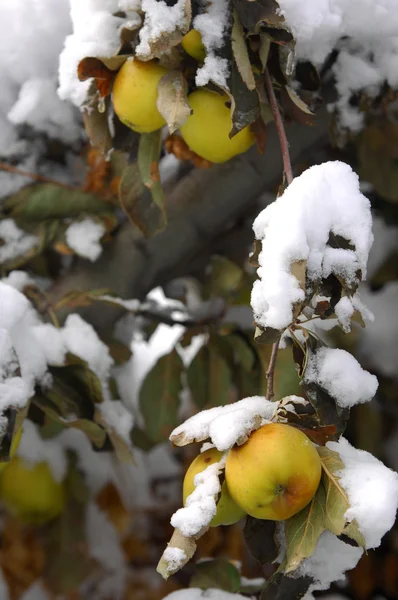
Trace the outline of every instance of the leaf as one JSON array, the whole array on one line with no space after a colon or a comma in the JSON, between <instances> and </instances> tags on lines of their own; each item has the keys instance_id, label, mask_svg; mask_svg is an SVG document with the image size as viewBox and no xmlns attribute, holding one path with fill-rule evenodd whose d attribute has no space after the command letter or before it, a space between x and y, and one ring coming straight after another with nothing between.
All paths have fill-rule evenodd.
<instances>
[{"instance_id":1,"label":"leaf","mask_svg":"<svg viewBox=\"0 0 398 600\"><path fill-rule=\"evenodd\" d=\"M229 136L232 137L247 126L255 122L260 115L260 104L258 95L256 89L250 90L242 78L235 61L231 62L231 71L229 81L229 90L228 94L231 100L232 121L233 125Z\"/></svg>"},{"instance_id":2,"label":"leaf","mask_svg":"<svg viewBox=\"0 0 398 600\"><path fill-rule=\"evenodd\" d=\"M134 463L133 450L130 440L126 441L123 436L119 434L118 430L112 426L102 414L100 410L96 409L94 415L95 421L105 429L109 437L118 460L123 463Z\"/></svg>"},{"instance_id":3,"label":"leaf","mask_svg":"<svg viewBox=\"0 0 398 600\"><path fill-rule=\"evenodd\" d=\"M47 184L35 184L24 188L14 195L7 199L4 206L5 211L18 222L23 221L29 223L40 222L49 219L55 219L74 218L81 217L82 213L91 214L99 214L109 212L109 204L105 203L95 196L84 192L78 189L77 190L64 188L55 184L45 183Z\"/></svg>"},{"instance_id":4,"label":"leaf","mask_svg":"<svg viewBox=\"0 0 398 600\"><path fill-rule=\"evenodd\" d=\"M280 336L280 331L270 327L264 329L257 325L255 329L254 338L255 342L259 344L272 344L278 340Z\"/></svg>"},{"instance_id":5,"label":"leaf","mask_svg":"<svg viewBox=\"0 0 398 600\"><path fill-rule=\"evenodd\" d=\"M233 292L237 290L242 282L244 273L241 267L232 261L223 256L216 255L211 258L210 270L208 280L205 285L205 291L210 296L230 297Z\"/></svg>"},{"instance_id":6,"label":"leaf","mask_svg":"<svg viewBox=\"0 0 398 600\"><path fill-rule=\"evenodd\" d=\"M195 565L195 571L191 578L190 583L190 588L210 589L218 589L233 593L238 592L240 588L241 577L237 569L230 561L225 558L216 558L212 560L206 560Z\"/></svg>"},{"instance_id":7,"label":"leaf","mask_svg":"<svg viewBox=\"0 0 398 600\"><path fill-rule=\"evenodd\" d=\"M244 31L235 10L233 13L233 23L231 37L232 50L235 59L236 65L243 81L249 90L253 90L256 88L256 84L253 73L244 36Z\"/></svg>"},{"instance_id":8,"label":"leaf","mask_svg":"<svg viewBox=\"0 0 398 600\"><path fill-rule=\"evenodd\" d=\"M103 296L108 296L113 293L111 289L105 288L92 290L86 291L73 291L69 292L62 297L59 301L54 308L58 310L63 307L66 306L70 308L77 308L86 307L91 305L97 300L101 301L103 298Z\"/></svg>"},{"instance_id":9,"label":"leaf","mask_svg":"<svg viewBox=\"0 0 398 600\"><path fill-rule=\"evenodd\" d=\"M75 381L78 388L80 388L84 391L85 395L93 404L100 403L103 401L103 395L102 384L98 376L89 368L88 363L79 357L70 353L68 353L66 357L68 368L68 378Z\"/></svg>"},{"instance_id":10,"label":"leaf","mask_svg":"<svg viewBox=\"0 0 398 600\"><path fill-rule=\"evenodd\" d=\"M245 370L249 372L253 370L257 361L257 357L255 349L240 331L238 331L227 336L226 335L226 339L233 349L234 353L235 361L237 365L241 365Z\"/></svg>"},{"instance_id":11,"label":"leaf","mask_svg":"<svg viewBox=\"0 0 398 600\"><path fill-rule=\"evenodd\" d=\"M182 368L183 368L181 360L175 349L172 352L160 358L153 368L147 375L143 383L140 393L140 407L144 420L146 433L151 441L156 442L162 442L167 440L173 429L178 425L179 395L182 388L181 379Z\"/></svg>"},{"instance_id":12,"label":"leaf","mask_svg":"<svg viewBox=\"0 0 398 600\"><path fill-rule=\"evenodd\" d=\"M319 537L326 528L325 521L325 505L326 493L322 482L321 482L316 493L310 503L301 511L286 521L285 525L286 541L286 559L285 574L291 572L298 568L303 559L312 555L315 550Z\"/></svg>"},{"instance_id":13,"label":"leaf","mask_svg":"<svg viewBox=\"0 0 398 600\"><path fill-rule=\"evenodd\" d=\"M114 74L110 69L106 67L100 59L92 57L86 57L79 62L77 71L79 80L84 81L93 77L97 89L100 95L103 97L110 95ZM123 63L126 60L125 57L117 57L123 59Z\"/></svg>"},{"instance_id":14,"label":"leaf","mask_svg":"<svg viewBox=\"0 0 398 600\"><path fill-rule=\"evenodd\" d=\"M199 409L221 406L228 404L230 400L230 394L232 374L227 362L215 347L214 344L209 344L201 348L191 363L187 371L188 384L194 401Z\"/></svg>"},{"instance_id":15,"label":"leaf","mask_svg":"<svg viewBox=\"0 0 398 600\"><path fill-rule=\"evenodd\" d=\"M82 112L84 128L92 146L99 149L104 155L107 155L113 146L112 136L110 131L107 111L100 112L98 109L98 102L95 98L86 109L85 107Z\"/></svg>"},{"instance_id":16,"label":"leaf","mask_svg":"<svg viewBox=\"0 0 398 600\"><path fill-rule=\"evenodd\" d=\"M260 564L273 563L279 555L279 548L276 539L276 522L268 520L260 520L248 515L246 518L244 529L244 537L249 550L251 554Z\"/></svg>"},{"instance_id":17,"label":"leaf","mask_svg":"<svg viewBox=\"0 0 398 600\"><path fill-rule=\"evenodd\" d=\"M182 568L193 556L196 550L196 541L192 538L184 537L178 529L174 530L174 531L170 541L157 566L156 571L166 580L172 575ZM168 548L177 548L182 551L182 556L181 560L177 565L173 555L171 560L169 559L168 552Z\"/></svg>"},{"instance_id":18,"label":"leaf","mask_svg":"<svg viewBox=\"0 0 398 600\"><path fill-rule=\"evenodd\" d=\"M285 575L280 575L267 586L261 595L260 600L299 600L304 597L313 581L311 577L305 576L293 578Z\"/></svg>"},{"instance_id":19,"label":"leaf","mask_svg":"<svg viewBox=\"0 0 398 600\"><path fill-rule=\"evenodd\" d=\"M78 587L83 580L87 578L93 569L94 565L92 561L88 556L86 550L85 524L86 520L86 505L88 497L88 490L82 476L71 467L65 481L67 504L61 515L49 526L43 539L45 540L46 561L43 577L54 593L62 595Z\"/></svg>"},{"instance_id":20,"label":"leaf","mask_svg":"<svg viewBox=\"0 0 398 600\"><path fill-rule=\"evenodd\" d=\"M274 0L253 0L249 2L246 0L236 0L235 4L238 15L243 26L250 31L258 33L261 29L259 24L263 24L269 27L274 27L279 28L284 27L284 18L280 15L278 3Z\"/></svg>"},{"instance_id":21,"label":"leaf","mask_svg":"<svg viewBox=\"0 0 398 600\"><path fill-rule=\"evenodd\" d=\"M314 114L303 100L299 96L294 89L287 85L281 88L281 102L286 114L287 115L297 122L304 125L314 125Z\"/></svg>"},{"instance_id":22,"label":"leaf","mask_svg":"<svg viewBox=\"0 0 398 600\"><path fill-rule=\"evenodd\" d=\"M159 111L166 121L169 129L171 135L183 125L192 111L187 99L187 93L188 85L181 71L169 71L160 81L158 87L158 93L157 106Z\"/></svg>"},{"instance_id":23,"label":"leaf","mask_svg":"<svg viewBox=\"0 0 398 600\"><path fill-rule=\"evenodd\" d=\"M322 477L323 484L326 492L325 517L325 527L337 536L344 534L356 541L359 546L366 548L366 542L359 529L357 522L354 520L348 523L345 517L346 512L350 506L348 497L346 492L340 483L339 474L345 467L344 463L338 453L324 447L318 448L317 449L321 459L323 472Z\"/></svg>"},{"instance_id":24,"label":"leaf","mask_svg":"<svg viewBox=\"0 0 398 600\"><path fill-rule=\"evenodd\" d=\"M167 223L167 218L164 205L164 197L160 180L158 164L161 146L161 130L148 134L142 134L140 138L138 156L138 165L134 163L127 166L122 177L119 188L119 199L122 207L130 220L146 237L150 237L164 229Z\"/></svg>"}]
</instances>

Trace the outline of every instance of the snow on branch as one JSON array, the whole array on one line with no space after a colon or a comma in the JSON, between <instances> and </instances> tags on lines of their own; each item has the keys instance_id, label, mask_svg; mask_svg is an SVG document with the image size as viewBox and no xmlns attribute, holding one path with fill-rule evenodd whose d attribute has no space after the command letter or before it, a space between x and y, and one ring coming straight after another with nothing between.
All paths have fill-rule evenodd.
<instances>
[{"instance_id":1,"label":"snow on branch","mask_svg":"<svg viewBox=\"0 0 398 600\"><path fill-rule=\"evenodd\" d=\"M256 321L264 330L268 328L281 331L292 323L307 299L312 297L318 286L331 275L337 278L348 296L353 295L360 280L365 278L368 255L372 242L370 203L360 191L358 177L347 164L335 161L311 167L293 181L281 197L262 211L256 219L253 226L256 238L261 244L258 260L258 280L254 283L251 301Z\"/></svg>"}]
</instances>

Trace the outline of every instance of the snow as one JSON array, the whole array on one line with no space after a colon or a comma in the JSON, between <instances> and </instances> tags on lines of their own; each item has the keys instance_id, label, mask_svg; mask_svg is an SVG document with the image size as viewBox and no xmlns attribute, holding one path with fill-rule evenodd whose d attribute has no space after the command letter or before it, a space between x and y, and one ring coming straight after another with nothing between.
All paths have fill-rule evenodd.
<instances>
[{"instance_id":1,"label":"snow","mask_svg":"<svg viewBox=\"0 0 398 600\"><path fill-rule=\"evenodd\" d=\"M124 555L120 544L120 538L118 533L113 525L109 520L106 515L95 503L92 502L87 505L85 526L89 553L91 557L95 560L107 571L116 571L123 572L125 565Z\"/></svg>"},{"instance_id":2,"label":"snow","mask_svg":"<svg viewBox=\"0 0 398 600\"><path fill-rule=\"evenodd\" d=\"M184 508L179 509L172 515L170 523L175 528L179 529L183 536L188 537L192 537L197 535L207 528L215 515L217 508L216 503L221 490L221 486L219 476L223 470L225 465L226 455L221 458L219 462L211 464L203 471L197 474L194 479L195 490L187 497Z\"/></svg>"},{"instance_id":3,"label":"snow","mask_svg":"<svg viewBox=\"0 0 398 600\"><path fill-rule=\"evenodd\" d=\"M66 230L65 234L67 245L79 255L94 262L99 257L102 252L102 248L100 241L106 230L103 224L98 223L89 218L86 218L79 222L72 223Z\"/></svg>"},{"instance_id":4,"label":"snow","mask_svg":"<svg viewBox=\"0 0 398 600\"><path fill-rule=\"evenodd\" d=\"M162 38L167 39L167 34L171 34L175 31L187 32L189 23L188 15L190 14L188 9L186 0L177 0L174 5L170 6L163 0L142 0L141 10L145 13L144 22L139 34L140 42L135 51L138 58L145 60L152 58L152 45Z\"/></svg>"},{"instance_id":5,"label":"snow","mask_svg":"<svg viewBox=\"0 0 398 600\"><path fill-rule=\"evenodd\" d=\"M209 4L203 0L201 2L204 11L196 16L193 21L193 28L201 33L203 44L206 50L206 55L204 65L197 70L195 82L198 87L207 85L211 81L218 85L224 89L228 89L227 81L229 74L229 69L228 60L217 55L216 51L222 48L224 41L223 39L227 32L230 21L230 10L228 0L215 0Z\"/></svg>"},{"instance_id":6,"label":"snow","mask_svg":"<svg viewBox=\"0 0 398 600\"><path fill-rule=\"evenodd\" d=\"M357 404L370 401L376 393L378 386L377 378L362 368L358 362L351 354L344 350L322 347L309 357L305 377L306 381L315 383L328 392L334 399L339 406L343 408L349 408Z\"/></svg>"},{"instance_id":7,"label":"snow","mask_svg":"<svg viewBox=\"0 0 398 600\"><path fill-rule=\"evenodd\" d=\"M118 16L113 15L119 11L118 0L70 0L70 13L74 32L65 39L65 44L59 59L59 83L58 94L61 99L70 101L79 107L86 101L88 90L91 84L90 80L82 82L78 79L77 70L79 62L85 57L110 57L116 54L120 46L120 30L125 20Z\"/></svg>"},{"instance_id":8,"label":"snow","mask_svg":"<svg viewBox=\"0 0 398 600\"><path fill-rule=\"evenodd\" d=\"M40 581L35 581L22 595L19 600L51 600L50 594L46 591L44 587ZM7 600L7 597L3 597L0 592L1 600Z\"/></svg>"},{"instance_id":9,"label":"snow","mask_svg":"<svg viewBox=\"0 0 398 600\"><path fill-rule=\"evenodd\" d=\"M271 419L277 407L276 403L271 402L260 396L253 396L225 406L212 408L198 413L173 430L170 436L171 441L177 445L182 445L196 441L204 441L209 439L219 451L224 451L229 449L237 442L243 443L248 437L252 431Z\"/></svg>"},{"instance_id":10,"label":"snow","mask_svg":"<svg viewBox=\"0 0 398 600\"><path fill-rule=\"evenodd\" d=\"M0 221L0 264L9 260L11 260L23 255L26 253L39 243L39 239L37 236L29 234L24 231L17 226L13 219L7 218Z\"/></svg>"},{"instance_id":11,"label":"snow","mask_svg":"<svg viewBox=\"0 0 398 600\"><path fill-rule=\"evenodd\" d=\"M253 226L256 238L262 242L262 249L259 256L258 280L253 285L251 302L256 322L264 328L284 329L292 322L294 307L304 301L305 293L298 280L291 272L292 264L305 262L307 285L314 284L332 273L352 285L357 284L357 271L361 270L363 280L366 276L366 264L372 241L370 202L360 193L358 177L347 164L337 161L331 161L310 168L292 182L281 197L262 211L255 220ZM349 250L329 247L328 241L331 233L347 239L355 249Z\"/></svg>"},{"instance_id":12,"label":"snow","mask_svg":"<svg viewBox=\"0 0 398 600\"><path fill-rule=\"evenodd\" d=\"M363 126L363 116L349 104L349 95L363 88L372 96L385 79L393 88L398 86L398 7L397 0L305 0L279 0L281 11L296 39L296 50L298 58L307 59L319 65L336 46L342 49L334 67L337 89L341 96L337 103L341 124L355 131Z\"/></svg>"},{"instance_id":13,"label":"snow","mask_svg":"<svg viewBox=\"0 0 398 600\"><path fill-rule=\"evenodd\" d=\"M314 578L315 583L311 585L303 600L313 600L312 591L328 589L331 583L342 579L345 572L355 567L364 551L360 548L351 546L341 541L332 533L325 531L320 537L314 553L308 558L303 561L297 571L297 575L302 576L310 576Z\"/></svg>"},{"instance_id":14,"label":"snow","mask_svg":"<svg viewBox=\"0 0 398 600\"><path fill-rule=\"evenodd\" d=\"M243 596L239 594L230 593L219 589L215 589L211 588L204 590L196 588L191 588L173 592L165 597L163 600L248 600L248 596Z\"/></svg>"},{"instance_id":15,"label":"snow","mask_svg":"<svg viewBox=\"0 0 398 600\"><path fill-rule=\"evenodd\" d=\"M125 407L120 400L111 400L107 399L97 406L97 409L101 415L105 423L121 437L129 446L131 445L130 434L134 422L132 414Z\"/></svg>"},{"instance_id":16,"label":"snow","mask_svg":"<svg viewBox=\"0 0 398 600\"><path fill-rule=\"evenodd\" d=\"M381 290L374 292L365 289L361 289L361 295L366 303L373 312L375 316L375 323L368 324L365 329L361 329L358 344L358 353L362 360L366 360L375 370L386 376L395 377L398 371L398 355L397 351L398 327L398 321L396 317L398 309L398 282L392 282L385 285Z\"/></svg>"},{"instance_id":17,"label":"snow","mask_svg":"<svg viewBox=\"0 0 398 600\"><path fill-rule=\"evenodd\" d=\"M380 545L382 537L391 529L394 524L398 505L398 474L388 468L380 461L368 452L354 448L346 439L340 438L339 442L328 442L327 447L339 453L344 463L345 468L339 475L339 480L348 495L350 506L345 515L348 521L356 519L360 529L365 538L367 550Z\"/></svg>"},{"instance_id":18,"label":"snow","mask_svg":"<svg viewBox=\"0 0 398 600\"><path fill-rule=\"evenodd\" d=\"M70 314L67 318L62 333L63 338L67 351L78 356L83 360L87 362L89 367L100 379L104 384L108 378L113 362L109 352L108 346L101 341L93 327L76 314Z\"/></svg>"},{"instance_id":19,"label":"snow","mask_svg":"<svg viewBox=\"0 0 398 600\"><path fill-rule=\"evenodd\" d=\"M23 458L26 463L33 465L42 462L46 462L50 468L53 476L56 481L62 481L66 475L67 467L67 457L64 450L56 438L43 439L40 435L38 428L31 420L25 418L23 427L23 431L17 453L19 457Z\"/></svg>"},{"instance_id":20,"label":"snow","mask_svg":"<svg viewBox=\"0 0 398 600\"><path fill-rule=\"evenodd\" d=\"M17 270L12 270L7 277L2 278L2 282L12 287L21 292L23 292L23 289L27 286L34 285L34 281L26 272Z\"/></svg>"},{"instance_id":21,"label":"snow","mask_svg":"<svg viewBox=\"0 0 398 600\"><path fill-rule=\"evenodd\" d=\"M180 569L186 564L187 560L187 556L184 550L180 549L180 548L168 546L163 554L164 560L168 563L170 571L174 572Z\"/></svg>"}]
</instances>

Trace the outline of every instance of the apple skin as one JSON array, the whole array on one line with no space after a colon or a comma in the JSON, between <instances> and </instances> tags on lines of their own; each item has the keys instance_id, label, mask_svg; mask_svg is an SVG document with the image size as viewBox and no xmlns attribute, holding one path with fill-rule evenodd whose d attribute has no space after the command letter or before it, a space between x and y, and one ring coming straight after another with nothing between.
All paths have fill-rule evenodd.
<instances>
[{"instance_id":1,"label":"apple skin","mask_svg":"<svg viewBox=\"0 0 398 600\"><path fill-rule=\"evenodd\" d=\"M65 504L65 493L64 486L55 480L47 463L43 462L31 465L19 457L14 457L7 465L0 476L0 498L6 509L25 523L42 524L51 520L61 513Z\"/></svg>"},{"instance_id":2,"label":"apple skin","mask_svg":"<svg viewBox=\"0 0 398 600\"><path fill-rule=\"evenodd\" d=\"M229 135L232 128L232 116L231 109L227 105L229 99L227 95L217 93L205 88L200 88L191 93L188 97L188 102L193 111L184 124L180 128L181 135L192 151L208 161L215 163L222 163L239 154L247 151L255 142L255 137L248 125L231 139Z\"/></svg>"},{"instance_id":3,"label":"apple skin","mask_svg":"<svg viewBox=\"0 0 398 600\"><path fill-rule=\"evenodd\" d=\"M202 37L199 31L191 29L183 38L181 42L182 46L186 53L198 61L198 62L203 63L205 59L206 51L202 41Z\"/></svg>"},{"instance_id":4,"label":"apple skin","mask_svg":"<svg viewBox=\"0 0 398 600\"><path fill-rule=\"evenodd\" d=\"M211 527L216 527L220 525L230 525L239 521L246 515L245 511L238 506L232 499L229 493L225 480L222 485L221 492L217 505L217 511L210 524ZM183 484L183 502L185 507L187 497L195 490L194 478L197 474L203 471L209 466L219 461L223 454L215 448L211 448L200 454L193 460L186 473Z\"/></svg>"},{"instance_id":5,"label":"apple skin","mask_svg":"<svg viewBox=\"0 0 398 600\"><path fill-rule=\"evenodd\" d=\"M253 433L245 444L233 447L228 454L225 473L230 495L248 514L255 518L279 521L288 519L303 509L311 500L319 485L322 471L320 458L314 445L305 434L298 429L289 425L278 423L264 425Z\"/></svg>"},{"instance_id":6,"label":"apple skin","mask_svg":"<svg viewBox=\"0 0 398 600\"><path fill-rule=\"evenodd\" d=\"M157 130L167 123L157 108L158 84L162 78L168 71L154 61L143 62L136 59L132 60L128 59L122 66L116 76L113 84L112 97L113 106L116 114L125 125L139 133L149 133Z\"/></svg>"}]
</instances>

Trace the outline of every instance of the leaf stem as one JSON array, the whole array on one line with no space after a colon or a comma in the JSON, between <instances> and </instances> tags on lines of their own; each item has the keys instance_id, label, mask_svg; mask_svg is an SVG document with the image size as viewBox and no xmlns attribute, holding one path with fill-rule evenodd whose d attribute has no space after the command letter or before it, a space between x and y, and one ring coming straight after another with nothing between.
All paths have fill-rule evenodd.
<instances>
[{"instance_id":1,"label":"leaf stem","mask_svg":"<svg viewBox=\"0 0 398 600\"><path fill-rule=\"evenodd\" d=\"M289 146L284 126L270 76L268 69L266 67L264 74L265 80L265 84L271 108L275 122L280 144L282 155L284 171L287 182L289 186L293 180L293 174L289 151Z\"/></svg>"},{"instance_id":2,"label":"leaf stem","mask_svg":"<svg viewBox=\"0 0 398 600\"><path fill-rule=\"evenodd\" d=\"M265 85L271 108L275 122L280 144L282 155L284 172L288 186L293 182L293 174L289 150L289 146L282 117L279 108L268 69L265 68L264 76L265 78ZM268 368L266 372L267 385L266 396L266 400L272 400L274 393L274 376L280 339L280 335L276 342L273 344Z\"/></svg>"}]
</instances>

